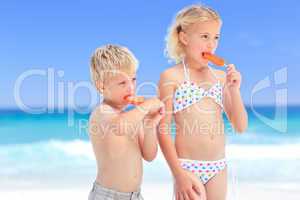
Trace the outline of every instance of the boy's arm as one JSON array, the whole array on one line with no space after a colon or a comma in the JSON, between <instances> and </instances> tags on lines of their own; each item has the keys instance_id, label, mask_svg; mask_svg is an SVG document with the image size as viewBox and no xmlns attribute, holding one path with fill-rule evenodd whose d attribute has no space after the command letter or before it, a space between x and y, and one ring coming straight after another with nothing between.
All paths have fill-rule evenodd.
<instances>
[{"instance_id":1,"label":"boy's arm","mask_svg":"<svg viewBox=\"0 0 300 200\"><path fill-rule=\"evenodd\" d=\"M91 115L89 125L89 133L93 135L98 135L103 136L103 134L114 134L118 136L122 136L128 134L132 135L137 134L137 130L142 124L143 119L148 111L142 108L136 108L127 112L121 113L116 113L110 106L104 105L100 105Z\"/></svg>"},{"instance_id":2,"label":"boy's arm","mask_svg":"<svg viewBox=\"0 0 300 200\"><path fill-rule=\"evenodd\" d=\"M138 137L139 144L141 151L143 159L150 162L151 161L156 157L158 149L157 140L156 129L156 125L151 123L147 123L146 121L148 120L144 120L144 124L143 127L141 127Z\"/></svg>"},{"instance_id":3,"label":"boy's arm","mask_svg":"<svg viewBox=\"0 0 300 200\"><path fill-rule=\"evenodd\" d=\"M148 114L159 110L163 105L157 98L152 98L154 99L149 99L135 108L129 111L120 113L116 113L111 107L107 105L103 105L98 108L92 115L91 120L90 126L91 124L90 131L93 132L98 132L108 134L106 133L114 134L119 136L128 135L134 136L138 134L138 131L141 126L143 126L143 121L144 117Z\"/></svg>"},{"instance_id":4,"label":"boy's arm","mask_svg":"<svg viewBox=\"0 0 300 200\"><path fill-rule=\"evenodd\" d=\"M157 142L157 126L159 122L162 118L164 116L165 112L164 104L161 102L162 107L154 112L146 115L143 121L143 127L142 127L138 138L143 158L148 161L152 161L156 156L158 147Z\"/></svg>"}]
</instances>

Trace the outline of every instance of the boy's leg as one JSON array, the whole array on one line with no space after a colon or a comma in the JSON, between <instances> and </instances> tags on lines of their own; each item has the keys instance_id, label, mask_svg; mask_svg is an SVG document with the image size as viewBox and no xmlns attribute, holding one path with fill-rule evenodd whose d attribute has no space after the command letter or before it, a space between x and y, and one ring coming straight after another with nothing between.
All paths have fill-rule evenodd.
<instances>
[{"instance_id":1,"label":"boy's leg","mask_svg":"<svg viewBox=\"0 0 300 200\"><path fill-rule=\"evenodd\" d=\"M92 191L91 189L88 199L89 200L114 200L114 192L111 190L104 188L101 186L95 183L93 185Z\"/></svg>"},{"instance_id":2,"label":"boy's leg","mask_svg":"<svg viewBox=\"0 0 300 200\"><path fill-rule=\"evenodd\" d=\"M94 200L95 198L95 193L94 189L95 191L94 187L94 183L93 186L88 196L88 200Z\"/></svg>"},{"instance_id":3,"label":"boy's leg","mask_svg":"<svg viewBox=\"0 0 300 200\"><path fill-rule=\"evenodd\" d=\"M131 197L130 200L144 200L143 196L142 196L140 191L136 192L133 192Z\"/></svg>"}]
</instances>

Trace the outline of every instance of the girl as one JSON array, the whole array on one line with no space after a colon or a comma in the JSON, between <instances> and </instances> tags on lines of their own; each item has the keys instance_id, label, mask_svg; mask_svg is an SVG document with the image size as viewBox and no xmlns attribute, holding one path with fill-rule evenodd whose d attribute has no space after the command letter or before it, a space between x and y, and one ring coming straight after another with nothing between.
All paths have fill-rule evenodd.
<instances>
[{"instance_id":1,"label":"girl","mask_svg":"<svg viewBox=\"0 0 300 200\"><path fill-rule=\"evenodd\" d=\"M214 53L218 45L222 23L218 14L213 10L207 7L200 5L193 5L180 10L169 30L167 38L166 50L169 57L178 64L166 70L161 74L159 86L161 100L165 103L166 109L166 116L161 120L160 129L164 131L159 136L160 146L174 177L175 185L175 192L176 200L192 200L196 199L223 200L226 198L227 183L227 171L225 155L225 144L224 125L222 117L223 110L235 129L238 133L242 133L247 127L248 120L246 111L243 104L240 92L241 79L241 75L235 68L233 64L228 64L225 71L212 69L208 65L208 61L201 56L203 52ZM176 137L174 146L170 133L170 129L173 115L174 116L176 127Z\"/></svg>"}]
</instances>

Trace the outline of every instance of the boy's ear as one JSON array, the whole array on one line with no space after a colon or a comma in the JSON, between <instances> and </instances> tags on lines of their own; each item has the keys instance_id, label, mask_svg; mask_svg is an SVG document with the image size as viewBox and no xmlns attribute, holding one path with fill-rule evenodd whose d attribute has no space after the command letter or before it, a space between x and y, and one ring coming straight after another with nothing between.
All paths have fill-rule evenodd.
<instances>
[{"instance_id":1,"label":"boy's ear","mask_svg":"<svg viewBox=\"0 0 300 200\"><path fill-rule=\"evenodd\" d=\"M96 87L102 94L104 91L104 86L103 81L97 80L96 83Z\"/></svg>"},{"instance_id":2,"label":"boy's ear","mask_svg":"<svg viewBox=\"0 0 300 200\"><path fill-rule=\"evenodd\" d=\"M187 45L188 41L187 43L187 36L185 32L181 31L179 33L179 40L182 44Z\"/></svg>"}]
</instances>

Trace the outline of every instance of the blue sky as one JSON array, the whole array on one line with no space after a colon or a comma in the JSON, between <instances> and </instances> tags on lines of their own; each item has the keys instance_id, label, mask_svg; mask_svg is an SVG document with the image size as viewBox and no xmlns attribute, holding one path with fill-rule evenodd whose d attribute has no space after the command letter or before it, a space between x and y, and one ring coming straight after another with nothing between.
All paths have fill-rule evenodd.
<instances>
[{"instance_id":1,"label":"blue sky","mask_svg":"<svg viewBox=\"0 0 300 200\"><path fill-rule=\"evenodd\" d=\"M57 89L58 81L66 87L68 82L89 81L89 58L95 48L107 43L114 43L128 46L140 61L140 68L138 74L138 83L149 81L157 82L160 73L171 65L163 53L165 44L164 40L168 27L177 11L189 4L201 2L216 9L222 17L223 25L220 44L217 53L236 65L243 75L242 95L246 104L250 104L250 97L256 84L268 76L271 82L271 86L254 94L254 104L275 104L275 90L288 88L288 103L293 104L300 103L299 83L300 65L300 18L297 13L300 8L300 2L295 0L277 1L260 1L256 0L248 1L176 1L172 0L158 1L106 1L86 0L60 1L56 0L48 1L20 1L13 0L0 3L0 52L1 56L0 63L1 76L0 83L0 107L16 107L14 95L14 88L16 80L24 72L31 69L46 70L50 67L56 71L63 70L65 74L61 77L55 76L55 104L58 100ZM47 104L47 80L45 76L35 76L23 82L21 89L21 95L26 105L37 106ZM287 67L288 77L287 82L279 85L274 84L274 72L283 68ZM75 95L76 104L85 105L89 103L88 93L86 89L80 89ZM152 89L144 87L144 92L153 93Z\"/></svg>"}]
</instances>

